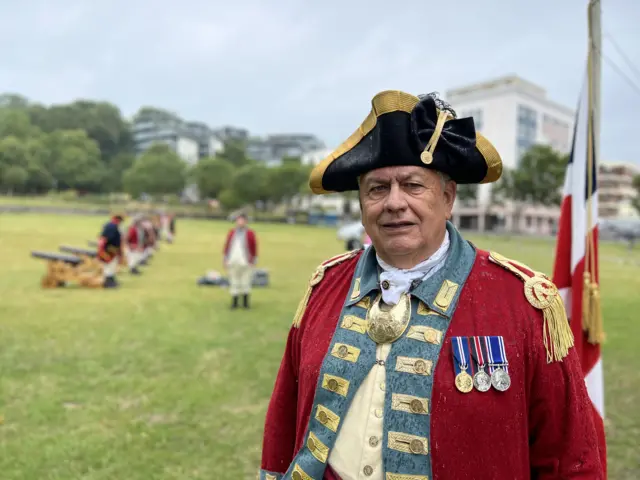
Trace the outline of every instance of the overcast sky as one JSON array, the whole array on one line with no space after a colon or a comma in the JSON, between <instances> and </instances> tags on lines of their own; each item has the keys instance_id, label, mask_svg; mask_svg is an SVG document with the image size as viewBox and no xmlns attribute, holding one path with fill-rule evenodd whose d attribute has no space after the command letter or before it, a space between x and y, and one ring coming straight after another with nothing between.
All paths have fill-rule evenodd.
<instances>
[{"instance_id":1,"label":"overcast sky","mask_svg":"<svg viewBox=\"0 0 640 480\"><path fill-rule=\"evenodd\" d=\"M372 95L383 89L401 89L415 94L446 89L513 73L545 87L550 98L574 109L585 69L587 37L586 0L421 0L391 2L378 0L271 0L262 2L245 0L49 0L0 0L0 92L15 92L44 103L68 102L79 97L108 100L118 105L128 117L144 104L170 109L186 119L204 121L212 126L231 125L246 127L254 134L297 132L315 133L332 148L351 134L368 112ZM603 0L604 53L628 74L636 89L603 60L602 115L602 153L605 160L640 162L639 148L635 142L640 106L640 0ZM634 63L636 71L629 67L608 39L608 34Z\"/></svg>"}]
</instances>

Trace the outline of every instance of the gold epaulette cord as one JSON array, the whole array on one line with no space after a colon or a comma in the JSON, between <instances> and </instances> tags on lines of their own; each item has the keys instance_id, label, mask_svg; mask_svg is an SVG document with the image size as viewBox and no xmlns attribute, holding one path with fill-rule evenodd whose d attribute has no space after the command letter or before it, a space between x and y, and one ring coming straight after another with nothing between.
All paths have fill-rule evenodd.
<instances>
[{"instance_id":1,"label":"gold epaulette cord","mask_svg":"<svg viewBox=\"0 0 640 480\"><path fill-rule=\"evenodd\" d=\"M328 268L332 267L357 255L360 250L353 250L333 257L319 266L311 277L306 291L297 308L293 321L293 327L297 329L300 325L305 312L313 289L324 277L325 272Z\"/></svg>"},{"instance_id":2,"label":"gold epaulette cord","mask_svg":"<svg viewBox=\"0 0 640 480\"><path fill-rule=\"evenodd\" d=\"M542 310L544 319L543 332L543 338L547 356L547 362L560 361L567 356L569 349L574 346L574 339L566 313L565 308L557 288L549 278L541 272L537 272L519 262L508 259L497 253L491 251L489 259L517 276L524 281L524 294L531 305L537 309ZM523 269L531 271L533 276L528 275Z\"/></svg>"}]
</instances>

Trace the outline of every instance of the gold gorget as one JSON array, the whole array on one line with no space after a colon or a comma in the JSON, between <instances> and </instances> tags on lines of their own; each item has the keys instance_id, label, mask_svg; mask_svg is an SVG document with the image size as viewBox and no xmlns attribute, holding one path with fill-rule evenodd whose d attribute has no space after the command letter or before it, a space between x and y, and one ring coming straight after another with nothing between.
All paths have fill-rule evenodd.
<instances>
[{"instance_id":1,"label":"gold gorget","mask_svg":"<svg viewBox=\"0 0 640 480\"><path fill-rule=\"evenodd\" d=\"M368 328L367 332L370 338L378 344L391 343L400 338L405 331L410 321L411 315L411 303L409 294L403 294L396 305L388 305L381 301L381 294L379 294L374 301L367 313Z\"/></svg>"}]
</instances>

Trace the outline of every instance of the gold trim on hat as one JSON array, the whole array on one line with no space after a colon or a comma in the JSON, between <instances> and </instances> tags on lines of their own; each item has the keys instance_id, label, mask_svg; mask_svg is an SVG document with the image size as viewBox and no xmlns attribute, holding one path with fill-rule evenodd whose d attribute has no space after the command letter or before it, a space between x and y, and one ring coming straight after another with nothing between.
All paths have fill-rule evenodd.
<instances>
[{"instance_id":1,"label":"gold trim on hat","mask_svg":"<svg viewBox=\"0 0 640 480\"><path fill-rule=\"evenodd\" d=\"M419 97L397 90L387 90L376 94L371 101L372 107L370 112L355 132L317 165L313 169L310 175L309 184L311 191L315 194L323 194L334 193L324 189L322 183L325 172L331 163L352 149L368 134L376 127L378 117L384 114L398 111L410 114L420 101ZM476 133L476 148L483 157L487 165L487 173L481 183L490 183L499 179L503 169L501 157L493 145L482 134ZM454 118L447 116L447 121Z\"/></svg>"}]
</instances>

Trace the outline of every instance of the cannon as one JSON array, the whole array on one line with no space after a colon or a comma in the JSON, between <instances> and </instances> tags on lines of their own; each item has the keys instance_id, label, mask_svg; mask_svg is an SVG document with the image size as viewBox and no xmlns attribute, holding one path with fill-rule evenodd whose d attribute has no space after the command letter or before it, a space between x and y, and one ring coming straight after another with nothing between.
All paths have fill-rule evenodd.
<instances>
[{"instance_id":1,"label":"cannon","mask_svg":"<svg viewBox=\"0 0 640 480\"><path fill-rule=\"evenodd\" d=\"M102 275L103 266L98 257L96 249L94 250L83 248L64 245L59 246L59 250L64 253L73 255L81 259L83 263L83 270L88 271L94 271L98 275Z\"/></svg>"},{"instance_id":2,"label":"cannon","mask_svg":"<svg viewBox=\"0 0 640 480\"><path fill-rule=\"evenodd\" d=\"M63 245L59 247L60 251L74 255L75 255L83 259L87 264L87 266L91 265L95 270L102 272L103 268L103 265L98 256L97 250ZM123 253L120 259L118 271L122 271L124 266L126 269L126 253Z\"/></svg>"},{"instance_id":3,"label":"cannon","mask_svg":"<svg viewBox=\"0 0 640 480\"><path fill-rule=\"evenodd\" d=\"M100 288L103 284L102 271L98 272L87 264L86 260L74 255L37 251L31 251L31 257L47 261L47 270L41 281L42 288L54 288L64 286L70 282L76 282L81 286L93 288Z\"/></svg>"},{"instance_id":4,"label":"cannon","mask_svg":"<svg viewBox=\"0 0 640 480\"><path fill-rule=\"evenodd\" d=\"M81 257L84 256L92 258L97 258L97 251L95 250L77 247L67 246L68 245L63 245L59 247L59 251L63 252Z\"/></svg>"}]
</instances>

